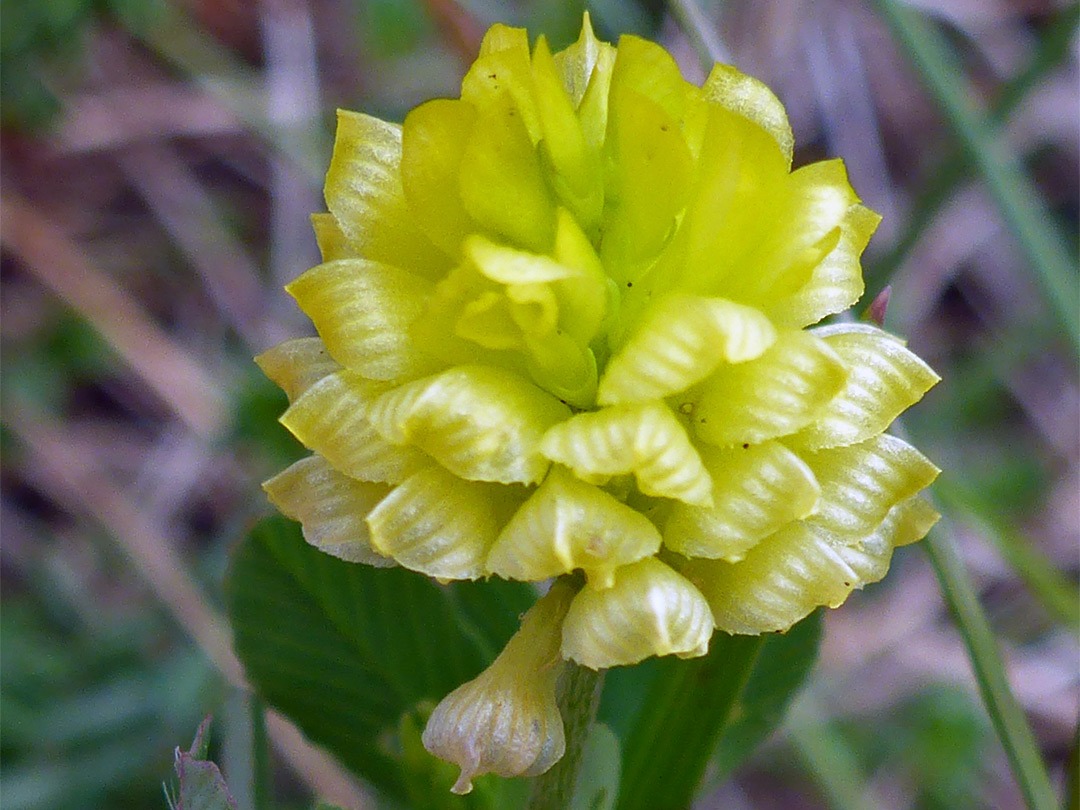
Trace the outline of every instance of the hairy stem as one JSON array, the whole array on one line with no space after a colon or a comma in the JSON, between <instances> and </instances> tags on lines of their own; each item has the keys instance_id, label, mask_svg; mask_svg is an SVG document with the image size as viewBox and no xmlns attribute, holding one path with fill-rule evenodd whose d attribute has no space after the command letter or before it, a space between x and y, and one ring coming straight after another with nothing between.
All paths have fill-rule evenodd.
<instances>
[{"instance_id":1,"label":"hairy stem","mask_svg":"<svg viewBox=\"0 0 1080 810\"><path fill-rule=\"evenodd\" d=\"M569 661L558 682L558 703L563 718L566 742L566 751L562 759L546 772L534 779L527 810L564 810L570 806L586 743L597 710L603 679L603 672L598 672Z\"/></svg>"}]
</instances>

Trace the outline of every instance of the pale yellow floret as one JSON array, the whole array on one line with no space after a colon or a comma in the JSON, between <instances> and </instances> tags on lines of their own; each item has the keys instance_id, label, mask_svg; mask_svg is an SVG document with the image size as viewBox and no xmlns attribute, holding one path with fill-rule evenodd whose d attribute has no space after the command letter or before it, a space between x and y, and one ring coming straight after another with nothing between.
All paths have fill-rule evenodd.
<instances>
[{"instance_id":1,"label":"pale yellow floret","mask_svg":"<svg viewBox=\"0 0 1080 810\"><path fill-rule=\"evenodd\" d=\"M475 579L485 575L485 563L488 552L496 538L502 515L507 511L507 499L514 497L506 488L479 482L466 481L439 467L433 466L416 473L394 488L367 516L371 544L378 552L408 568L442 580Z\"/></svg>"},{"instance_id":2,"label":"pale yellow floret","mask_svg":"<svg viewBox=\"0 0 1080 810\"><path fill-rule=\"evenodd\" d=\"M570 415L569 408L522 377L503 369L481 366L461 366L389 391L374 399L367 411L367 417L385 440L397 445L420 448L453 473L469 480L527 484L539 482L547 471L548 461L541 453L539 446L545 431Z\"/></svg>"},{"instance_id":3,"label":"pale yellow floret","mask_svg":"<svg viewBox=\"0 0 1080 810\"><path fill-rule=\"evenodd\" d=\"M430 717L422 737L425 748L434 755L458 765L462 771L451 791L461 794L471 792L473 777L493 772L503 777L530 776L543 773L562 757L565 749L563 722L556 702L555 684L563 665L559 653L561 625L574 591L564 584L557 583L526 614L518 631L491 665L475 679L456 689L441 701Z\"/></svg>"},{"instance_id":4,"label":"pale yellow floret","mask_svg":"<svg viewBox=\"0 0 1080 810\"><path fill-rule=\"evenodd\" d=\"M562 655L592 669L634 664L648 657L674 654L683 659L705 655L713 629L713 621L708 604L702 595L688 580L653 556L616 570L614 585L602 590L587 585L573 600L563 625Z\"/></svg>"},{"instance_id":5,"label":"pale yellow floret","mask_svg":"<svg viewBox=\"0 0 1080 810\"><path fill-rule=\"evenodd\" d=\"M503 577L528 581L539 581L580 569L584 570L595 587L606 587L614 583L614 569L653 554L659 550L661 539L658 531L645 516L595 486L583 482L563 467L553 466L542 485L517 512L502 531L488 558L488 571Z\"/></svg>"},{"instance_id":6,"label":"pale yellow floret","mask_svg":"<svg viewBox=\"0 0 1080 810\"><path fill-rule=\"evenodd\" d=\"M447 257L428 240L417 226L406 204L400 176L401 152L401 127L367 115L339 110L337 134L324 189L327 206L356 255L426 275L436 275L447 267Z\"/></svg>"},{"instance_id":7,"label":"pale yellow floret","mask_svg":"<svg viewBox=\"0 0 1080 810\"><path fill-rule=\"evenodd\" d=\"M929 486L940 471L914 447L897 438L884 433L858 444L812 452L802 452L802 457L814 474L821 487L821 497L816 513L807 520L840 537L859 537L870 533L894 505Z\"/></svg>"},{"instance_id":8,"label":"pale yellow floret","mask_svg":"<svg viewBox=\"0 0 1080 810\"><path fill-rule=\"evenodd\" d=\"M688 400L692 407L690 418L695 435L703 441L720 446L762 442L794 433L810 423L841 389L849 373L844 361L821 339L801 331L784 331L767 351L751 363L722 365Z\"/></svg>"},{"instance_id":9,"label":"pale yellow floret","mask_svg":"<svg viewBox=\"0 0 1080 810\"><path fill-rule=\"evenodd\" d=\"M262 485L272 504L285 515L300 522L305 540L313 546L347 561L367 564L376 567L390 567L395 562L372 548L365 518L372 508L389 493L390 487L384 484L360 482L335 470L320 456L310 456L295 463Z\"/></svg>"},{"instance_id":10,"label":"pale yellow floret","mask_svg":"<svg viewBox=\"0 0 1080 810\"><path fill-rule=\"evenodd\" d=\"M852 590L878 580L886 572L894 548L922 539L939 516L924 501L914 497L896 505L879 525L857 542L840 541L821 527L805 522L791 524L755 546L740 563L733 564L717 560L693 559L682 566L683 573L702 590L712 609L717 628L729 633L752 634L786 630L819 606L835 607L842 603Z\"/></svg>"},{"instance_id":11,"label":"pale yellow floret","mask_svg":"<svg viewBox=\"0 0 1080 810\"><path fill-rule=\"evenodd\" d=\"M279 420L306 446L319 454L340 472L360 480L379 482L397 483L431 463L430 458L416 448L398 446L384 440L364 415L376 395L386 389L386 384L367 380L352 372L344 370L322 378L292 403Z\"/></svg>"},{"instance_id":12,"label":"pale yellow floret","mask_svg":"<svg viewBox=\"0 0 1080 810\"><path fill-rule=\"evenodd\" d=\"M412 273L388 265L361 259L343 259L319 265L307 271L287 286L289 292L312 321L331 354L341 364L369 378L383 380L410 379L432 371L438 365L436 360L419 352L411 336L410 327L422 315L432 288L430 282Z\"/></svg>"},{"instance_id":13,"label":"pale yellow floret","mask_svg":"<svg viewBox=\"0 0 1080 810\"><path fill-rule=\"evenodd\" d=\"M856 443L879 433L886 429L898 415L920 399L940 378L924 361L903 346L898 339L875 327L864 324L841 324L814 330L813 334L825 341L843 360L850 371L845 385L812 422L792 438L793 445L810 448L834 447Z\"/></svg>"},{"instance_id":14,"label":"pale yellow floret","mask_svg":"<svg viewBox=\"0 0 1080 810\"><path fill-rule=\"evenodd\" d=\"M677 503L672 506L663 528L664 545L687 557L721 558L736 563L758 542L790 522L810 515L817 506L821 489L809 467L796 455L777 441L725 449L701 449L702 459L713 481L713 508L709 509Z\"/></svg>"},{"instance_id":15,"label":"pale yellow floret","mask_svg":"<svg viewBox=\"0 0 1080 810\"><path fill-rule=\"evenodd\" d=\"M333 359L320 338L298 338L285 341L255 357L255 362L267 377L283 390L290 402L295 400L314 384L326 376L341 370L341 366Z\"/></svg>"},{"instance_id":16,"label":"pale yellow floret","mask_svg":"<svg viewBox=\"0 0 1080 810\"><path fill-rule=\"evenodd\" d=\"M580 479L593 483L604 483L612 477L632 473L641 492L647 495L676 499L697 506L711 506L712 482L682 425L663 403L653 402L640 405L614 406L594 412L578 414L553 426L543 437L539 450L548 458L571 468Z\"/></svg>"},{"instance_id":17,"label":"pale yellow floret","mask_svg":"<svg viewBox=\"0 0 1080 810\"><path fill-rule=\"evenodd\" d=\"M776 340L776 331L766 317L757 310L722 299L676 294L666 296L647 310L627 341L609 361L597 393L597 402L601 405L641 402L664 398L682 391L704 379L724 363L739 364L758 357Z\"/></svg>"}]
</instances>

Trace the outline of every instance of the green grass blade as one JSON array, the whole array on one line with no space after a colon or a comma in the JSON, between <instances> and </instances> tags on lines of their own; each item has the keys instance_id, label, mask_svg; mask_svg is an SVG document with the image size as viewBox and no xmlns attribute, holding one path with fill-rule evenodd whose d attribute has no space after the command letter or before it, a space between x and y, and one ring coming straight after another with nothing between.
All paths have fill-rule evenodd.
<instances>
[{"instance_id":1,"label":"green grass blade","mask_svg":"<svg viewBox=\"0 0 1080 810\"><path fill-rule=\"evenodd\" d=\"M867 299L872 299L888 281L910 252L941 207L949 198L959 183L969 176L972 168L964 151L954 147L938 163L934 171L928 174L929 182L916 201L902 234L888 253L876 262L867 274ZM1049 25L1027 67L1004 86L1000 94L991 107L987 117L989 123L996 126L1003 124L1037 82L1066 58L1080 17L1080 4L1075 4L1060 12Z\"/></svg>"},{"instance_id":2,"label":"green grass blade","mask_svg":"<svg viewBox=\"0 0 1080 810\"><path fill-rule=\"evenodd\" d=\"M952 512L963 512L986 529L986 534L997 550L1052 615L1067 624L1074 632L1080 629L1080 593L1054 565L1035 549L998 514L994 505L959 483L951 481L939 481L935 489L938 495Z\"/></svg>"},{"instance_id":3,"label":"green grass blade","mask_svg":"<svg viewBox=\"0 0 1080 810\"><path fill-rule=\"evenodd\" d=\"M985 117L972 107L968 85L957 78L963 75L939 30L925 19L893 0L874 0L874 4L913 64L969 158L979 171L1004 220L1033 269L1055 315L1076 349L1080 346L1080 286L1077 279L1075 254L1053 225L1052 215L1014 156L1010 154Z\"/></svg>"},{"instance_id":4,"label":"green grass blade","mask_svg":"<svg viewBox=\"0 0 1080 810\"><path fill-rule=\"evenodd\" d=\"M979 603L974 586L955 548L947 520L943 519L922 544L930 559L941 586L943 594L954 616L970 658L977 683L991 720L1000 739L1029 810L1051 810L1057 807L1057 801L1034 736L1008 682L1001 654L988 621Z\"/></svg>"}]
</instances>

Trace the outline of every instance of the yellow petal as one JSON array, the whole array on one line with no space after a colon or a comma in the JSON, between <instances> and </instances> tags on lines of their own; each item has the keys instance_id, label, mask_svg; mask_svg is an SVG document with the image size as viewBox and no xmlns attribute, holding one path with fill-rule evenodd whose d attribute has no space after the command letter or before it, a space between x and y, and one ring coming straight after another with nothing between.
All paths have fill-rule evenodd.
<instances>
[{"instance_id":1,"label":"yellow petal","mask_svg":"<svg viewBox=\"0 0 1080 810\"><path fill-rule=\"evenodd\" d=\"M807 520L835 534L857 537L869 533L894 505L930 485L941 471L916 449L900 439L884 433L858 444L812 452L803 452L802 456L821 485L821 496L816 513Z\"/></svg>"},{"instance_id":2,"label":"yellow petal","mask_svg":"<svg viewBox=\"0 0 1080 810\"><path fill-rule=\"evenodd\" d=\"M408 113L403 124L401 173L404 192L411 212L430 239L450 256L457 256L461 240L476 227L467 213L460 196L459 181L463 151L475 125L476 113L472 105L459 100L436 99L416 107Z\"/></svg>"},{"instance_id":3,"label":"yellow petal","mask_svg":"<svg viewBox=\"0 0 1080 810\"><path fill-rule=\"evenodd\" d=\"M400 176L401 154L401 127L367 115L339 110L336 140L324 190L328 209L357 254L373 261L385 262L429 277L439 275L447 266L448 258L432 244L417 227L406 203Z\"/></svg>"},{"instance_id":4,"label":"yellow petal","mask_svg":"<svg viewBox=\"0 0 1080 810\"><path fill-rule=\"evenodd\" d=\"M562 264L548 256L496 243L480 235L472 235L464 242L464 252L486 278L503 285L549 283L576 275L574 268Z\"/></svg>"},{"instance_id":5,"label":"yellow petal","mask_svg":"<svg viewBox=\"0 0 1080 810\"><path fill-rule=\"evenodd\" d=\"M372 546L385 556L392 558L405 567L443 580L474 579L484 576L487 554L498 533L500 510L504 508L505 488L494 485L463 480L439 466L432 466L413 475L400 484L367 515Z\"/></svg>"},{"instance_id":6,"label":"yellow petal","mask_svg":"<svg viewBox=\"0 0 1080 810\"><path fill-rule=\"evenodd\" d=\"M766 221L769 226L758 243L743 257L741 265L724 279L720 293L732 299L763 307L778 297L793 294L810 280L814 269L837 245L841 236L841 226L847 211L859 201L848 181L843 162L837 159L809 164L790 174L779 188L779 194Z\"/></svg>"},{"instance_id":7,"label":"yellow petal","mask_svg":"<svg viewBox=\"0 0 1080 810\"><path fill-rule=\"evenodd\" d=\"M708 295L725 295L730 280L747 273L747 261L764 242L784 209L784 191L789 180L785 158L772 137L753 122L718 105L709 105L700 156L694 171L694 189L676 239L685 242L685 259L668 269L675 283L684 291Z\"/></svg>"},{"instance_id":8,"label":"yellow petal","mask_svg":"<svg viewBox=\"0 0 1080 810\"><path fill-rule=\"evenodd\" d=\"M709 607L701 593L685 578L654 557L649 557L617 570L614 585L601 591L588 585L574 598L563 624L562 652L564 656L593 669L635 664L648 657L674 654L682 658L698 657L706 654L713 629L713 622Z\"/></svg>"},{"instance_id":9,"label":"yellow petal","mask_svg":"<svg viewBox=\"0 0 1080 810\"><path fill-rule=\"evenodd\" d=\"M893 549L921 540L941 517L928 502L921 497L915 496L900 502L889 511L879 528L856 543L843 543L836 546L838 552L857 575L859 579L858 587L880 581L888 571Z\"/></svg>"},{"instance_id":10,"label":"yellow petal","mask_svg":"<svg viewBox=\"0 0 1080 810\"><path fill-rule=\"evenodd\" d=\"M894 548L922 538L938 517L924 501L914 497L895 506L882 523L857 541L839 540L821 527L805 522L791 524L758 544L738 563L698 559L691 560L682 567L683 572L703 593L711 606L717 628L729 633L752 634L786 630L819 606L838 607L853 590L881 578L887 569Z\"/></svg>"},{"instance_id":11,"label":"yellow petal","mask_svg":"<svg viewBox=\"0 0 1080 810\"><path fill-rule=\"evenodd\" d=\"M777 441L763 444L722 450L702 450L702 458L713 481L713 508L709 509L678 503L673 506L663 528L664 546L688 557L721 558L735 563L761 540L792 521L808 516L817 505L820 488L811 471L801 459Z\"/></svg>"},{"instance_id":12,"label":"yellow petal","mask_svg":"<svg viewBox=\"0 0 1080 810\"><path fill-rule=\"evenodd\" d=\"M381 395L368 410L368 417L385 439L396 444L408 444L423 449L448 469L466 479L484 481L535 483L542 479L549 464L539 451L540 440L546 430L570 414L569 407L514 373L497 368L466 365L405 385Z\"/></svg>"},{"instance_id":13,"label":"yellow petal","mask_svg":"<svg viewBox=\"0 0 1080 810\"><path fill-rule=\"evenodd\" d=\"M610 51L613 60L615 50L607 43L597 40L592 27L589 12L585 11L583 15L583 25L577 41L554 55L554 60L559 71L565 88L575 108L580 105L598 62L602 51Z\"/></svg>"},{"instance_id":14,"label":"yellow petal","mask_svg":"<svg viewBox=\"0 0 1080 810\"><path fill-rule=\"evenodd\" d=\"M391 266L362 259L346 259L319 265L307 271L286 287L312 321L333 357L345 366L371 379L390 380L413 377L430 372L436 367L434 360L421 354L410 337L410 327L423 311L432 286L425 279Z\"/></svg>"},{"instance_id":15,"label":"yellow petal","mask_svg":"<svg viewBox=\"0 0 1080 810\"><path fill-rule=\"evenodd\" d=\"M770 318L778 325L799 328L816 323L826 316L845 310L859 300L864 290L860 257L881 219L878 214L860 205L853 205L846 213L840 227L840 238L837 244L813 270L807 283L793 294L762 304Z\"/></svg>"},{"instance_id":16,"label":"yellow petal","mask_svg":"<svg viewBox=\"0 0 1080 810\"><path fill-rule=\"evenodd\" d=\"M612 74L610 92L612 108L617 107L628 94L639 94L657 104L667 117L676 122L680 120L684 109L686 84L673 57L660 45L634 35L622 35L618 42Z\"/></svg>"},{"instance_id":17,"label":"yellow petal","mask_svg":"<svg viewBox=\"0 0 1080 810\"><path fill-rule=\"evenodd\" d=\"M617 104L613 85L607 137L604 148L607 167L603 230L600 254L609 273L620 285L637 280L670 236L677 216L686 204L694 170L692 158L677 121L657 101L631 89L623 90ZM618 75L618 57L614 80Z\"/></svg>"},{"instance_id":18,"label":"yellow petal","mask_svg":"<svg viewBox=\"0 0 1080 810\"><path fill-rule=\"evenodd\" d=\"M610 361L600 383L597 398L599 404L631 403L663 398L682 391L705 378L723 363L742 363L760 356L774 341L776 333L768 319L757 310L722 299L673 294L664 298L648 310L627 342Z\"/></svg>"},{"instance_id":19,"label":"yellow petal","mask_svg":"<svg viewBox=\"0 0 1080 810\"><path fill-rule=\"evenodd\" d=\"M605 142L607 130L610 88L616 54L616 49L607 43L600 43L596 55L596 60L584 94L577 106L577 112L586 141L594 150L600 150Z\"/></svg>"},{"instance_id":20,"label":"yellow petal","mask_svg":"<svg viewBox=\"0 0 1080 810\"><path fill-rule=\"evenodd\" d=\"M480 53L462 81L461 98L481 111L503 103L501 97L509 96L515 109L514 115L522 121L532 144L536 144L543 135L536 105L527 32L523 29L497 25L489 29L481 45Z\"/></svg>"},{"instance_id":21,"label":"yellow petal","mask_svg":"<svg viewBox=\"0 0 1080 810\"><path fill-rule=\"evenodd\" d=\"M263 487L274 506L285 515L301 523L304 537L312 546L347 561L363 563L377 567L393 567L394 561L376 552L371 546L368 529L364 519L374 506L388 494L390 488L383 484L361 482L337 472L321 457L313 455L299 461L264 483Z\"/></svg>"},{"instance_id":22,"label":"yellow petal","mask_svg":"<svg viewBox=\"0 0 1080 810\"><path fill-rule=\"evenodd\" d=\"M560 628L573 591L564 584L557 583L525 615L521 627L493 663L476 678L455 690L440 702L432 714L423 734L423 744L430 753L460 766L461 774L451 791L458 794L472 791L472 777L493 772L503 777L530 776L542 773L561 758L565 749L563 723L556 701L555 684L564 665L559 656Z\"/></svg>"},{"instance_id":23,"label":"yellow petal","mask_svg":"<svg viewBox=\"0 0 1080 810\"><path fill-rule=\"evenodd\" d=\"M573 338L587 345L597 333L609 310L609 282L601 262L588 238L570 213L559 208L553 256L560 264L573 269L575 273L554 283L559 300L559 322L562 329Z\"/></svg>"},{"instance_id":24,"label":"yellow petal","mask_svg":"<svg viewBox=\"0 0 1080 810\"><path fill-rule=\"evenodd\" d=\"M805 429L791 438L792 446L811 448L832 447L856 443L884 431L900 413L919 400L940 378L923 360L905 348L901 342L884 331L865 324L839 324L814 330L814 334L822 339L849 366L850 372L846 384Z\"/></svg>"},{"instance_id":25,"label":"yellow petal","mask_svg":"<svg viewBox=\"0 0 1080 810\"><path fill-rule=\"evenodd\" d=\"M794 144L794 137L783 105L765 84L754 78L742 73L733 66L721 64L715 64L702 88L704 98L752 121L768 133L776 142L788 165L791 166Z\"/></svg>"},{"instance_id":26,"label":"yellow petal","mask_svg":"<svg viewBox=\"0 0 1080 810\"><path fill-rule=\"evenodd\" d=\"M488 558L488 571L506 578L530 581L539 581L581 568L587 573L591 582L601 587L612 584L614 569L654 554L660 547L660 536L656 528L641 514L595 486L584 483L563 468L553 467L540 487L517 512L501 533Z\"/></svg>"},{"instance_id":27,"label":"yellow petal","mask_svg":"<svg viewBox=\"0 0 1080 810\"><path fill-rule=\"evenodd\" d=\"M324 377L341 370L341 366L332 358L319 337L287 340L255 357L255 362L268 378L284 391L290 402L294 401L313 385Z\"/></svg>"},{"instance_id":28,"label":"yellow petal","mask_svg":"<svg viewBox=\"0 0 1080 810\"><path fill-rule=\"evenodd\" d=\"M538 112L542 129L541 152L549 168L548 178L561 203L574 214L586 230L592 230L598 223L603 205L603 182L599 154L587 144L571 99L567 94L545 38L541 35L534 52L532 67Z\"/></svg>"},{"instance_id":29,"label":"yellow petal","mask_svg":"<svg viewBox=\"0 0 1080 810\"><path fill-rule=\"evenodd\" d=\"M646 495L671 498L699 506L711 506L711 480L681 424L664 404L653 402L640 405L616 406L577 415L552 427L543 438L540 451L550 459L569 467L583 480L593 483L602 483L615 476L633 473L639 490Z\"/></svg>"},{"instance_id":30,"label":"yellow petal","mask_svg":"<svg viewBox=\"0 0 1080 810\"><path fill-rule=\"evenodd\" d=\"M304 445L318 453L339 471L359 480L396 483L430 464L430 458L414 448L392 445L381 437L364 415L374 397L384 389L385 385L366 380L349 371L341 371L327 376L309 388L290 405L280 420Z\"/></svg>"},{"instance_id":31,"label":"yellow petal","mask_svg":"<svg viewBox=\"0 0 1080 810\"><path fill-rule=\"evenodd\" d=\"M847 378L847 368L839 356L822 340L804 332L790 331L782 333L768 350L753 362L721 366L713 376L704 383L691 414L691 421L696 435L704 441L721 446L746 443L756 443L791 434L810 423L838 392Z\"/></svg>"},{"instance_id":32,"label":"yellow petal","mask_svg":"<svg viewBox=\"0 0 1080 810\"><path fill-rule=\"evenodd\" d=\"M315 213L310 217L319 250L324 262L334 261L340 259L359 258L359 254L350 244L332 214L326 213Z\"/></svg>"},{"instance_id":33,"label":"yellow petal","mask_svg":"<svg viewBox=\"0 0 1080 810\"><path fill-rule=\"evenodd\" d=\"M481 225L530 250L543 253L550 250L554 233L555 204L544 179L540 161L520 113L508 94L503 92L478 113L477 122L466 146L461 165L460 192L466 211Z\"/></svg>"}]
</instances>

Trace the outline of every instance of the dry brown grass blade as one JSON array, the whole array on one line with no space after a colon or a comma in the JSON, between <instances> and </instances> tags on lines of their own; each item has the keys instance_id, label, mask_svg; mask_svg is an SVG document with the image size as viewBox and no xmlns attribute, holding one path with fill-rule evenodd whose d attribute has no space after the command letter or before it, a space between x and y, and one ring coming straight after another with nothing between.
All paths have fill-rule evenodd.
<instances>
[{"instance_id":1,"label":"dry brown grass blade","mask_svg":"<svg viewBox=\"0 0 1080 810\"><path fill-rule=\"evenodd\" d=\"M142 510L108 474L102 461L79 452L78 445L63 426L33 413L30 407L7 398L2 421L29 452L28 472L57 503L77 514L85 514L101 524L124 551L134 567L181 626L232 686L248 689L241 663L233 653L227 622L208 603L162 527ZM316 794L343 806L360 810L372 806L370 798L332 758L306 741L298 730L282 716L270 710L266 729L276 749Z\"/></svg>"},{"instance_id":2,"label":"dry brown grass blade","mask_svg":"<svg viewBox=\"0 0 1080 810\"><path fill-rule=\"evenodd\" d=\"M116 282L97 269L62 228L49 220L9 187L0 202L0 216L3 224L0 241L19 258L27 270L87 320L132 368L141 380L190 427L203 436L212 437L219 433L226 421L226 407L217 383L197 361L166 334Z\"/></svg>"},{"instance_id":3,"label":"dry brown grass blade","mask_svg":"<svg viewBox=\"0 0 1080 810\"><path fill-rule=\"evenodd\" d=\"M174 149L163 143L133 146L115 155L131 184L137 189L157 218L189 260L219 310L248 346L256 350L262 349L266 343L265 292L259 278L258 268L245 247L222 222L212 199Z\"/></svg>"}]
</instances>

